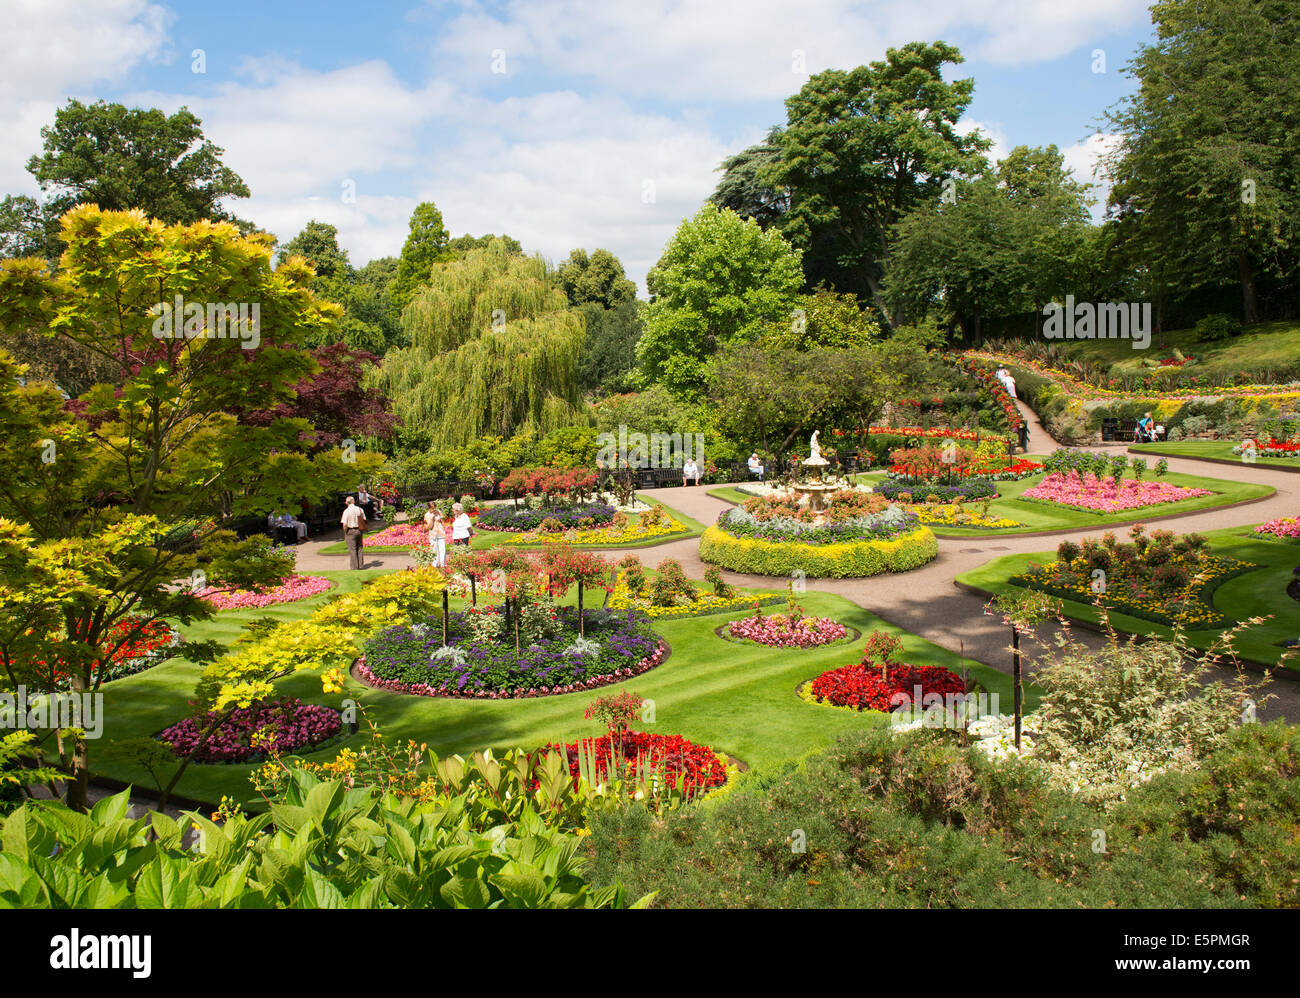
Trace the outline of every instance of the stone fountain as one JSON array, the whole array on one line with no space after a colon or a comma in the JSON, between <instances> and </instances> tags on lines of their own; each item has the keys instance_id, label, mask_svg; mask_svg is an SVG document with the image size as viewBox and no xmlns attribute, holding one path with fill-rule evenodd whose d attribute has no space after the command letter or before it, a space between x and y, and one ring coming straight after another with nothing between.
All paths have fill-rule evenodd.
<instances>
[{"instance_id":1,"label":"stone fountain","mask_svg":"<svg viewBox=\"0 0 1300 998\"><path fill-rule=\"evenodd\" d=\"M816 480L807 480L794 484L792 488L796 495L807 497L809 508L818 512L824 511L827 494L839 490L840 486L823 482L823 472L830 462L821 456L818 431L814 431L810 440L810 456L802 461L802 465L810 469L809 475L815 468Z\"/></svg>"}]
</instances>

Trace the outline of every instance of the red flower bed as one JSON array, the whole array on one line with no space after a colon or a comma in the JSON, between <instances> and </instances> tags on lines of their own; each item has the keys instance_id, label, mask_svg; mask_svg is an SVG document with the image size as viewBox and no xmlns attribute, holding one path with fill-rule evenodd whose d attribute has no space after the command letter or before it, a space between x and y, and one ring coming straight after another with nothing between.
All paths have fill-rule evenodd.
<instances>
[{"instance_id":1,"label":"red flower bed","mask_svg":"<svg viewBox=\"0 0 1300 998\"><path fill-rule=\"evenodd\" d=\"M109 628L103 643L98 650L99 658L92 674L92 681L106 682L138 672L163 659L169 649L180 643L179 635L164 621L131 616L122 619ZM66 661L56 656L53 666L53 677L60 685L66 685L70 678ZM43 668L48 668L46 661L36 659L35 664Z\"/></svg>"},{"instance_id":2,"label":"red flower bed","mask_svg":"<svg viewBox=\"0 0 1300 998\"><path fill-rule=\"evenodd\" d=\"M727 778L726 767L713 750L707 746L693 743L680 736L625 730L612 741L609 734L564 745L571 775L576 782L579 776L579 743L588 756L596 756L598 773L602 776L609 775L612 759L616 775L633 779L648 758L669 782L679 787L688 795L724 785ZM560 745L548 744L547 749L558 750Z\"/></svg>"},{"instance_id":3,"label":"red flower bed","mask_svg":"<svg viewBox=\"0 0 1300 998\"><path fill-rule=\"evenodd\" d=\"M822 674L811 682L810 691L817 700L836 706L889 712L901 705L912 704L916 698L916 686L920 687L921 698L930 693L942 695L965 693L965 684L961 677L943 667L923 665L889 664L887 678L883 678L880 666L875 664L854 663Z\"/></svg>"}]
</instances>

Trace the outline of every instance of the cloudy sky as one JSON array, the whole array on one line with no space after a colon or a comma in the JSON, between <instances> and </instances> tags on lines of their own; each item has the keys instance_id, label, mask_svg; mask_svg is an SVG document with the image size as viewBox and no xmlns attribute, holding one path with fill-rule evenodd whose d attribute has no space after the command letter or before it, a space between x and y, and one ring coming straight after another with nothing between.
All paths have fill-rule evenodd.
<instances>
[{"instance_id":1,"label":"cloudy sky","mask_svg":"<svg viewBox=\"0 0 1300 998\"><path fill-rule=\"evenodd\" d=\"M40 147L39 131L69 97L193 111L254 195L229 207L287 240L313 217L336 225L354 263L401 251L410 212L421 199L437 202L453 235L508 232L532 251L558 260L576 246L610 248L639 283L682 218L691 215L717 184L717 164L784 120L783 101L815 71L861 65L910 40L944 40L960 47L967 61L952 74L977 80L969 120L995 140L995 156L1017 144L1058 144L1081 177L1091 180L1100 114L1131 88L1120 69L1151 32L1146 0L522 0L502 3L256 0L150 2L145 0L0 0L0 193L39 193L23 165Z\"/></svg>"}]
</instances>

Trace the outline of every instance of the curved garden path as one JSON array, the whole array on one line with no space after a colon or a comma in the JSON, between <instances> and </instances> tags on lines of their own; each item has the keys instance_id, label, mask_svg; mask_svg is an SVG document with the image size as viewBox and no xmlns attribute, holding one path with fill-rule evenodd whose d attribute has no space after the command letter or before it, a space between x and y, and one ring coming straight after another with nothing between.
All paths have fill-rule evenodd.
<instances>
[{"instance_id":1,"label":"curved garden path","mask_svg":"<svg viewBox=\"0 0 1300 998\"><path fill-rule=\"evenodd\" d=\"M897 626L945 648L1005 672L1010 672L1009 635L1000 621L984 614L984 598L955 587L954 578L1002 555L1050 550L1065 537L1099 536L1110 528L1082 529L1047 537L1027 535L939 538L939 556L927 565L903 574L853 579L808 579L806 585L813 590L841 595ZM1296 514L1300 507L1300 475L1244 462L1232 478L1272 486L1277 494L1249 505L1193 512L1159 521L1162 528L1203 531L1238 526ZM729 504L707 494L711 486L642 490L642 492L702 523L710 525ZM669 556L678 559L689 577L702 578L706 566L698 556L698 538L694 537L642 549L610 549L611 557L635 552L649 567ZM1279 679L1269 687L1274 698L1259 711L1265 720L1281 717L1300 721L1300 684ZM345 555L321 555L318 551L332 540L306 543L299 548L298 571L346 568ZM1050 436L1034 412L1022 402L1017 403L1030 428L1030 451L1045 454L1061 445ZM1169 457L1170 470L1187 474L1229 477L1226 465L1220 474L1202 462ZM414 564L407 555L381 554L368 557L366 567L402 568ZM723 575L733 584L772 589L773 579L727 572ZM1102 636L1078 628L1074 635L1092 647L1100 646ZM1096 449L1125 450L1126 444L1112 444ZM1029 661L1025 672L1032 676L1033 666ZM1228 676L1231 669L1215 669Z\"/></svg>"}]
</instances>

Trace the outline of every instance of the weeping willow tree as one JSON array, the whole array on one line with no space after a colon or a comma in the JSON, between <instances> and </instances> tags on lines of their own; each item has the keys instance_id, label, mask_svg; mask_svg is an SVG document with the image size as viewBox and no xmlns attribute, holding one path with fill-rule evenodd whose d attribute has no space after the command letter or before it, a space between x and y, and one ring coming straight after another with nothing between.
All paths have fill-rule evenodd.
<instances>
[{"instance_id":1,"label":"weeping willow tree","mask_svg":"<svg viewBox=\"0 0 1300 998\"><path fill-rule=\"evenodd\" d=\"M402 315L411 346L388 352L378 378L406 426L428 431L434 448L458 447L490 433L506 438L523 432L543 435L553 429L581 421L578 362L583 336L583 319L570 309L565 294L553 286L544 260L510 253L504 241L499 239L452 262L436 265L429 284L417 292Z\"/></svg>"}]
</instances>

